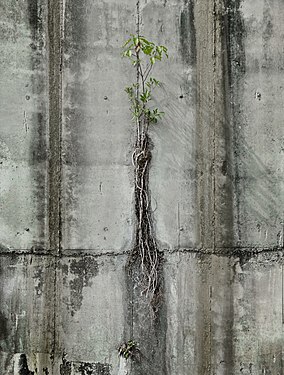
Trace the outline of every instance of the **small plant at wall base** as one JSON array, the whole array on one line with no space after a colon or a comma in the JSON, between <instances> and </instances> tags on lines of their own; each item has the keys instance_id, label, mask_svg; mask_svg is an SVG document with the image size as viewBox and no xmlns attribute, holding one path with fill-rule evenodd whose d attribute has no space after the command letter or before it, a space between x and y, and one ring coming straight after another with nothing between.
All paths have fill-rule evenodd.
<instances>
[{"instance_id":1,"label":"small plant at wall base","mask_svg":"<svg viewBox=\"0 0 284 375\"><path fill-rule=\"evenodd\" d=\"M127 360L128 359L133 359L137 358L140 354L140 351L138 347L138 343L132 340L129 340L129 341L122 344L118 349L119 355Z\"/></svg>"},{"instance_id":2,"label":"small plant at wall base","mask_svg":"<svg viewBox=\"0 0 284 375\"><path fill-rule=\"evenodd\" d=\"M136 70L136 82L125 88L127 94L131 105L132 119L136 126L136 139L134 151L132 155L132 160L134 168L135 186L135 209L137 221L135 243L133 250L130 257L130 265L134 264L137 259L140 263L145 295L150 298L151 303L154 313L158 309L160 289L159 274L161 259L154 234L153 228L151 202L148 179L151 160L151 142L148 131L150 126L156 124L161 118L164 113L157 108L150 105L151 103L153 91L161 85L159 81L151 75L153 69L164 57L168 58L168 51L166 47L162 45L157 45L140 35L132 35L123 46L123 57L127 58Z\"/></svg>"}]
</instances>

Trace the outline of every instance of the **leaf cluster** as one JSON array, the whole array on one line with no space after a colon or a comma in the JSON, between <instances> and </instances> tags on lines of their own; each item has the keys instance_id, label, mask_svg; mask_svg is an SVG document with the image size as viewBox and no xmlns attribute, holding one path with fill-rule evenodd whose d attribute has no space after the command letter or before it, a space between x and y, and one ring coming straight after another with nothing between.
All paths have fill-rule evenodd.
<instances>
[{"instance_id":1,"label":"leaf cluster","mask_svg":"<svg viewBox=\"0 0 284 375\"><path fill-rule=\"evenodd\" d=\"M124 343L118 348L119 356L121 356L125 358L125 359L132 358L139 352L138 345L135 341L129 340L129 341Z\"/></svg>"},{"instance_id":2,"label":"leaf cluster","mask_svg":"<svg viewBox=\"0 0 284 375\"><path fill-rule=\"evenodd\" d=\"M155 88L161 86L161 82L155 78L149 76L156 61L161 61L164 56L168 58L168 49L162 45L157 45L152 42L147 40L144 36L133 35L124 43L122 56L128 58L137 69L138 75L138 82L125 88L127 94L131 103L132 119L140 121L143 117L149 123L157 123L158 121L164 113L157 108L150 109L148 106L152 98L152 93Z\"/></svg>"},{"instance_id":3,"label":"leaf cluster","mask_svg":"<svg viewBox=\"0 0 284 375\"><path fill-rule=\"evenodd\" d=\"M152 66L157 60L161 61L164 54L168 58L168 50L166 46L160 45L156 45L152 42L147 40L145 37L132 34L130 38L126 41L122 47L124 52L122 53L123 57L127 57L131 59L132 63L136 66L139 62L134 58L132 57L136 57L141 52L146 56L147 56L150 63Z\"/></svg>"},{"instance_id":4,"label":"leaf cluster","mask_svg":"<svg viewBox=\"0 0 284 375\"><path fill-rule=\"evenodd\" d=\"M138 99L135 94L135 90L138 84L134 84L125 88L125 91L128 95L130 101L132 105L131 109L132 115L132 120L142 120L143 115L149 123L157 123L164 113L157 108L150 109L146 105L152 98L150 89L147 89L139 95Z\"/></svg>"}]
</instances>

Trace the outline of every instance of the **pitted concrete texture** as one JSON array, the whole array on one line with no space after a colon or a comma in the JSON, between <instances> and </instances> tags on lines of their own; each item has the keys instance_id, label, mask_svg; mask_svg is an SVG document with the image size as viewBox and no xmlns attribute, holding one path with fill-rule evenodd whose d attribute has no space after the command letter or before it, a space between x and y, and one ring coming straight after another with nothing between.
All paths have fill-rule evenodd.
<instances>
[{"instance_id":1,"label":"pitted concrete texture","mask_svg":"<svg viewBox=\"0 0 284 375\"><path fill-rule=\"evenodd\" d=\"M80 2L67 1L65 7L63 66L63 204L63 248L67 250L72 249L87 249L93 252L124 251L131 246L133 229L132 180L131 148L134 124L129 120L129 106L124 90L129 78L135 81L135 71L128 68L121 56L121 47L123 41L135 26L135 7L132 0L124 3L113 1L105 2L87 0Z\"/></svg>"},{"instance_id":2,"label":"pitted concrete texture","mask_svg":"<svg viewBox=\"0 0 284 375\"><path fill-rule=\"evenodd\" d=\"M237 233L235 243L244 246L283 247L283 177L283 150L284 130L282 122L282 105L284 97L283 86L283 73L284 65L283 54L279 49L284 32L284 11L283 4L278 1L260 1L256 3L252 1L244 1L240 8L242 20L243 38L239 36L234 39L235 49L233 56L231 76L232 104L235 125L234 144L234 160L236 177L235 194L236 207L235 212L235 229Z\"/></svg>"},{"instance_id":3,"label":"pitted concrete texture","mask_svg":"<svg viewBox=\"0 0 284 375\"><path fill-rule=\"evenodd\" d=\"M282 0L140 0L78 0L2 0L0 7L0 98L0 375L283 375L284 280L283 275L284 131L283 122L284 62L282 42L284 35L284 4ZM128 260L135 238L134 178L131 157L135 140L135 132L124 87L135 81L137 72L121 56L121 46L126 38L137 29L138 8L140 17L139 32L150 40L168 47L170 57L157 65L153 73L164 85L154 93L153 103L166 113L163 119L150 130L153 157L149 177L155 234L162 258L159 309L155 317L139 281L140 270L136 263L131 270ZM136 341L138 349L134 359L126 359L118 355L119 348L130 340Z\"/></svg>"},{"instance_id":4,"label":"pitted concrete texture","mask_svg":"<svg viewBox=\"0 0 284 375\"><path fill-rule=\"evenodd\" d=\"M47 210L46 206L47 194L46 186L47 182L47 108L48 104L47 79L46 19L47 13L45 1L37 1L35 6L32 1L18 2L3 0L0 5L1 19L1 26L0 93L1 97L0 122L1 131L0 142L0 168L1 172L0 223L1 233L0 246L5 252L9 249L26 250L32 248L43 248L47 246L46 240L47 224Z\"/></svg>"}]
</instances>

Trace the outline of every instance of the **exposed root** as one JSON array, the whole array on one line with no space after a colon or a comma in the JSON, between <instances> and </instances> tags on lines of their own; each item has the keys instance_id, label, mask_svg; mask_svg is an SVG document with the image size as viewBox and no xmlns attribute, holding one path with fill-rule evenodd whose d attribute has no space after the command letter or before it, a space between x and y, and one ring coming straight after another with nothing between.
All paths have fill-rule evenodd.
<instances>
[{"instance_id":1,"label":"exposed root","mask_svg":"<svg viewBox=\"0 0 284 375\"><path fill-rule=\"evenodd\" d=\"M151 200L149 189L149 170L152 156L150 148L151 148L150 139L148 133L148 125L147 120L143 119L138 126L136 145L132 157L132 161L134 166L135 184L135 209L137 221L135 244L131 256L131 262L139 261L142 273L143 293L149 298L154 312L157 310L160 285L159 284L159 279L160 257L155 237L153 231Z\"/></svg>"}]
</instances>

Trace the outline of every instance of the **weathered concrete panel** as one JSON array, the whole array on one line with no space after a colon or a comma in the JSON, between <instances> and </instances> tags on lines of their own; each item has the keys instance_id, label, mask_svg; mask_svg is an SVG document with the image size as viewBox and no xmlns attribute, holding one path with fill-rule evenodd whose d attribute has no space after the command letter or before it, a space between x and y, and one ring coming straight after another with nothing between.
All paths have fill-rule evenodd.
<instances>
[{"instance_id":1,"label":"weathered concrete panel","mask_svg":"<svg viewBox=\"0 0 284 375\"><path fill-rule=\"evenodd\" d=\"M282 43L284 32L284 9L283 2L277 0L271 1L261 0L257 2L250 0L241 1L240 11L242 19L241 23L233 25L229 30L231 67L231 101L233 111L234 133L235 192L235 244L243 246L276 247L283 247L283 198L284 194L283 173L283 149L284 129L282 119L283 115L284 83L283 73L284 65Z\"/></svg>"},{"instance_id":2,"label":"weathered concrete panel","mask_svg":"<svg viewBox=\"0 0 284 375\"><path fill-rule=\"evenodd\" d=\"M283 332L283 263L277 263L277 256L267 256L263 255L241 267L236 263L233 288L234 300L234 328L233 332L234 342L235 370L247 374L280 374L283 370L283 345L284 341Z\"/></svg>"},{"instance_id":3,"label":"weathered concrete panel","mask_svg":"<svg viewBox=\"0 0 284 375\"><path fill-rule=\"evenodd\" d=\"M57 276L59 286L57 290L59 309L58 314L57 329L59 333L57 349L67 353L69 362L99 363L107 365L112 368L111 374L117 374L119 366L118 348L123 341L127 341L130 337L125 337L127 330L125 326L127 311L127 294L125 282L125 256L103 256L97 257L83 256L62 259L59 266ZM127 324L131 324L130 320Z\"/></svg>"},{"instance_id":4,"label":"weathered concrete panel","mask_svg":"<svg viewBox=\"0 0 284 375\"><path fill-rule=\"evenodd\" d=\"M1 373L10 374L15 374L12 370L14 366L18 365L18 360L21 353L30 356L32 363L39 368L39 363L36 365L37 358L44 368L54 348L54 323L55 296L54 292L55 272L55 260L49 257L22 255L24 256L7 255L0 258L0 272L1 276L0 283L0 313L1 317L0 322L0 336L1 358L2 364ZM18 357L14 357L14 353L19 353Z\"/></svg>"},{"instance_id":5,"label":"weathered concrete panel","mask_svg":"<svg viewBox=\"0 0 284 375\"><path fill-rule=\"evenodd\" d=\"M156 0L140 1L141 32L154 41L169 46L170 57L154 73L164 84L154 100L165 113L164 120L152 128L153 154L150 182L155 230L159 246L163 253L160 305L155 317L139 281L141 273L136 264L130 273L125 253L131 249L135 223L133 201L133 168L130 161L135 135L123 86L135 80L135 72L120 57L120 46L129 33L136 31L136 2L128 0L32 1L21 2L4 0L1 5L1 41L0 82L1 110L0 161L1 175L0 192L0 374L9 375L80 375L84 374L113 375L214 375L278 375L283 373L283 127L281 122L283 107L283 66L284 6L281 0L206 0L198 1ZM140 353L133 362L118 357L118 346L129 340L138 341ZM47 256L21 253L31 248L48 251L47 220L52 231L48 242L57 252ZM249 259L254 247L269 249ZM47 105L50 113L48 143L46 139ZM62 5L65 23L59 10ZM64 131L61 135L61 113ZM61 73L63 78L61 103ZM49 165L46 160L49 145Z\"/></svg>"},{"instance_id":6,"label":"weathered concrete panel","mask_svg":"<svg viewBox=\"0 0 284 375\"><path fill-rule=\"evenodd\" d=\"M0 195L0 249L28 249L32 247L42 247L46 245L46 225L47 221L46 208L46 185L47 177L46 157L47 91L46 35L45 31L46 23L46 1L38 1L14 2L6 0L1 2L0 9L1 27L0 94L1 98L0 121L1 132L0 141L0 166L1 172Z\"/></svg>"},{"instance_id":7,"label":"weathered concrete panel","mask_svg":"<svg viewBox=\"0 0 284 375\"><path fill-rule=\"evenodd\" d=\"M167 373L172 375L199 374L282 374L283 332L282 269L283 265L277 256L267 254L251 260L244 265L237 259L228 259L224 257L191 255L182 253L175 253L166 257L165 270L165 291L167 319Z\"/></svg>"},{"instance_id":8,"label":"weathered concrete panel","mask_svg":"<svg viewBox=\"0 0 284 375\"><path fill-rule=\"evenodd\" d=\"M64 96L63 141L63 249L93 249L100 252L111 250L122 251L132 243L132 190L131 141L133 125L130 120L127 98L123 90L129 81L129 66L120 57L122 43L135 27L135 8L132 1L122 3L114 1L105 2L85 0L81 2L67 1L65 7L65 39L63 85ZM133 70L133 80L136 75Z\"/></svg>"},{"instance_id":9,"label":"weathered concrete panel","mask_svg":"<svg viewBox=\"0 0 284 375\"><path fill-rule=\"evenodd\" d=\"M165 298L167 307L166 330L166 369L167 373L172 375L181 374L186 374L189 370L192 375L197 374L196 367L196 351L197 329L196 323L197 317L198 284L199 274L197 271L198 261L193 254L188 254L176 253L167 256L165 264L165 273L164 277L165 283Z\"/></svg>"},{"instance_id":10,"label":"weathered concrete panel","mask_svg":"<svg viewBox=\"0 0 284 375\"><path fill-rule=\"evenodd\" d=\"M196 246L196 207L195 196L196 192L195 185L195 137L196 87L195 66L196 62L194 12L194 6L192 2L183 2L174 0L166 1L161 0L141 3L141 32L156 43L166 45L169 50L169 59L157 64L153 71L153 75L163 83L163 88L155 93L155 103L165 114L164 119L156 125L153 125L150 134L154 144L152 166L149 179L156 226L156 234L162 248L170 249L182 247L191 248Z\"/></svg>"}]
</instances>

